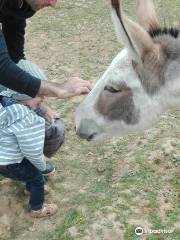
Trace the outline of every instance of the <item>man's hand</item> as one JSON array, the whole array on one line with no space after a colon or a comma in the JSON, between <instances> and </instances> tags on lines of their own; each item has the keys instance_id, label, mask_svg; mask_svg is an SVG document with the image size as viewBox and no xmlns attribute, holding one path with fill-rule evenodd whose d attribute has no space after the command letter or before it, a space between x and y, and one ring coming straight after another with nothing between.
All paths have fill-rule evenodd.
<instances>
[{"instance_id":1,"label":"man's hand","mask_svg":"<svg viewBox=\"0 0 180 240\"><path fill-rule=\"evenodd\" d=\"M64 98L68 98L70 97L77 96L85 94L88 94L90 92L91 88L90 83L77 77L73 77L75 78L72 78L68 81L62 84L61 87L61 91L63 91L63 94Z\"/></svg>"},{"instance_id":2,"label":"man's hand","mask_svg":"<svg viewBox=\"0 0 180 240\"><path fill-rule=\"evenodd\" d=\"M68 79L70 80L61 84L59 83L50 82L46 81L42 81L41 84L38 94L39 95L50 97L56 97L62 99L68 98L85 94L87 94L90 92L91 88L90 83L82 79L77 77L72 77L74 78Z\"/></svg>"}]
</instances>

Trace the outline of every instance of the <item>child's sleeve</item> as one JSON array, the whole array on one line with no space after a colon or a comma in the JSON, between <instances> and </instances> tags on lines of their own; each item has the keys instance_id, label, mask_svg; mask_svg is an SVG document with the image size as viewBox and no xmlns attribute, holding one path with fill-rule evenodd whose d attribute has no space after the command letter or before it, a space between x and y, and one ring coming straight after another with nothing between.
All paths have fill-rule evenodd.
<instances>
[{"instance_id":1,"label":"child's sleeve","mask_svg":"<svg viewBox=\"0 0 180 240\"><path fill-rule=\"evenodd\" d=\"M43 153L44 142L45 130L45 124L44 119L38 116L34 113L31 114L26 116L25 116L23 120L16 121L13 125L12 130L13 128L13 133L16 135L19 146L20 149L25 158L26 158L37 168L41 171L44 171L46 168L46 162Z\"/></svg>"}]
</instances>

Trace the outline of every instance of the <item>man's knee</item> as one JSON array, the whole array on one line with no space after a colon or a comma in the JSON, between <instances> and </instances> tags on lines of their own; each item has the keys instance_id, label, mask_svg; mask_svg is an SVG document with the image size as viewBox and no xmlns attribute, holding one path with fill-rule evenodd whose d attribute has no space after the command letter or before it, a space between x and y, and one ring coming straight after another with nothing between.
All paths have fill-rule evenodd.
<instances>
[{"instance_id":1,"label":"man's knee","mask_svg":"<svg viewBox=\"0 0 180 240\"><path fill-rule=\"evenodd\" d=\"M65 129L63 121L60 119L55 119L55 120L53 123L46 125L45 134L44 151L44 155L49 158L53 156L59 149L60 148L64 141L65 135Z\"/></svg>"},{"instance_id":2,"label":"man's knee","mask_svg":"<svg viewBox=\"0 0 180 240\"><path fill-rule=\"evenodd\" d=\"M64 141L65 135L65 128L64 124L62 120L58 118L54 119L54 122L51 122L47 114L46 108L41 106L41 107L36 110L36 113L43 118L44 118L45 122L45 132L44 151L44 155L49 158L53 156L58 150L60 148Z\"/></svg>"}]
</instances>

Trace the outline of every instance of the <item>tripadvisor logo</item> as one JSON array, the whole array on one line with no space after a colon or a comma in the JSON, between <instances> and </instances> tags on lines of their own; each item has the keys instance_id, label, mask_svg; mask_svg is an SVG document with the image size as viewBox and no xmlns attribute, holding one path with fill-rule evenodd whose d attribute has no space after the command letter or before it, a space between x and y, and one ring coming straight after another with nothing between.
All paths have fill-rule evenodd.
<instances>
[{"instance_id":1,"label":"tripadvisor logo","mask_svg":"<svg viewBox=\"0 0 180 240\"><path fill-rule=\"evenodd\" d=\"M174 229L143 229L143 228L138 226L135 230L135 234L138 236L140 236L144 234L170 234L174 232Z\"/></svg>"},{"instance_id":2,"label":"tripadvisor logo","mask_svg":"<svg viewBox=\"0 0 180 240\"><path fill-rule=\"evenodd\" d=\"M144 231L142 227L138 227L135 229L135 233L138 237L139 236L143 235Z\"/></svg>"}]
</instances>

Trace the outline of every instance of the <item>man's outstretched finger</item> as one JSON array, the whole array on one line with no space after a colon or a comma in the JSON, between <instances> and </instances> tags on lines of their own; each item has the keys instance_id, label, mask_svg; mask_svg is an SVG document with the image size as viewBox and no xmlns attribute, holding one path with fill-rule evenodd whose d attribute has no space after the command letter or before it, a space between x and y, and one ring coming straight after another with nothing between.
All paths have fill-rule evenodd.
<instances>
[{"instance_id":1,"label":"man's outstretched finger","mask_svg":"<svg viewBox=\"0 0 180 240\"><path fill-rule=\"evenodd\" d=\"M77 90L77 94L80 95L88 94L90 91L91 90L87 87L82 87L78 89Z\"/></svg>"},{"instance_id":2,"label":"man's outstretched finger","mask_svg":"<svg viewBox=\"0 0 180 240\"><path fill-rule=\"evenodd\" d=\"M89 82L78 77L73 77L67 82L71 85L72 83L72 85L76 84L76 86L80 86L81 88L81 86L86 87L90 90L92 89L91 84Z\"/></svg>"}]
</instances>

